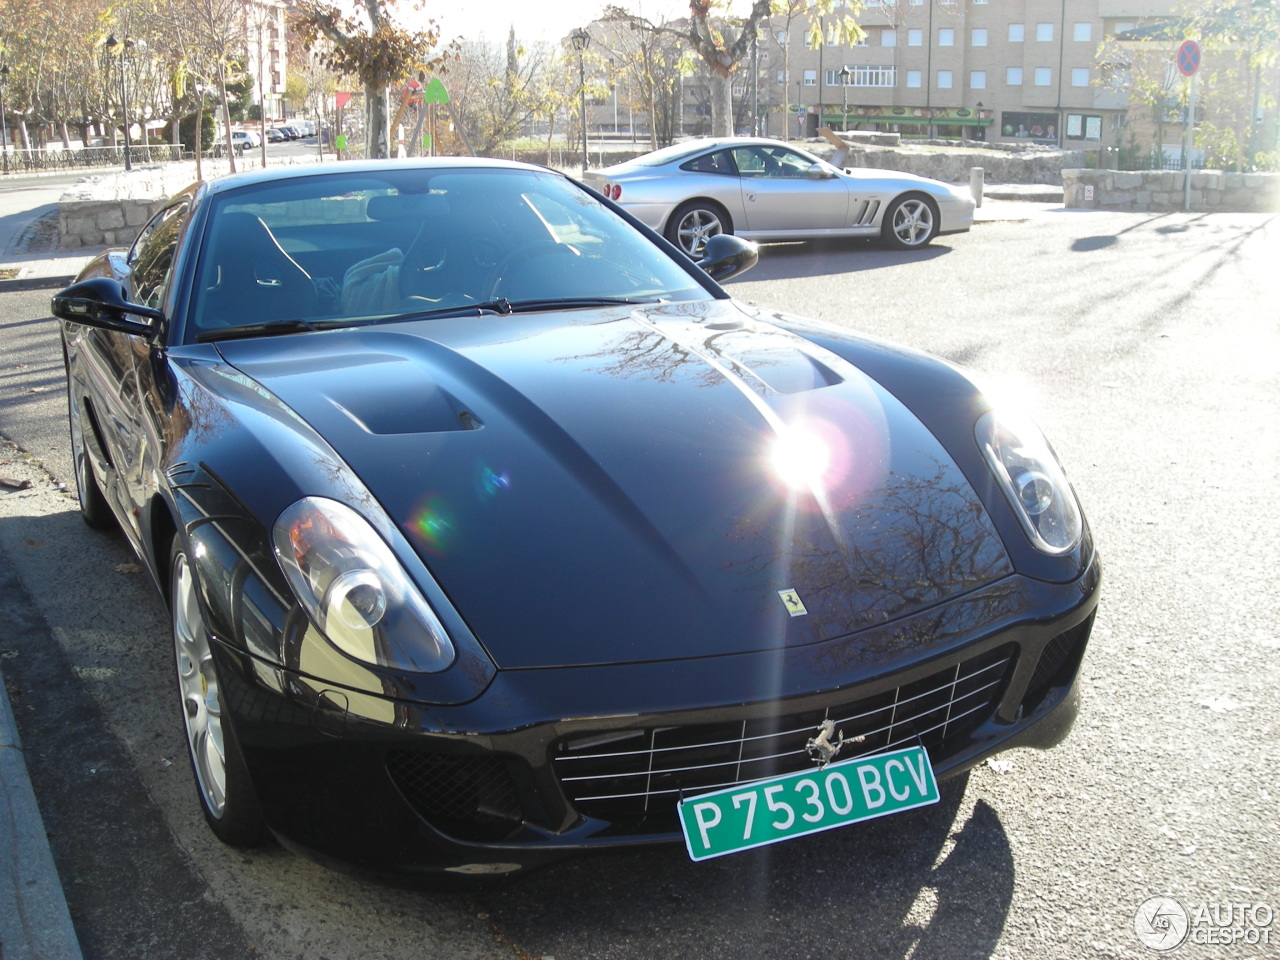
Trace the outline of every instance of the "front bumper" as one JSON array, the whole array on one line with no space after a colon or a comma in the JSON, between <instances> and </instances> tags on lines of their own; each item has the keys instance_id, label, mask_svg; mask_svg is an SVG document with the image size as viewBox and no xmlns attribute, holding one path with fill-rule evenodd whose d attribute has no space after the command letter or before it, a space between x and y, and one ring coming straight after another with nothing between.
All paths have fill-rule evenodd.
<instances>
[{"instance_id":1,"label":"front bumper","mask_svg":"<svg viewBox=\"0 0 1280 960\"><path fill-rule=\"evenodd\" d=\"M414 874L509 874L589 849L675 841L681 836L673 808L679 796L811 767L803 744L829 716L849 741L840 759L919 742L926 746L938 777L956 774L1011 746L1049 748L1067 736L1078 710L1076 679L1096 610L1100 572L1097 562L1071 584L1050 584L1015 576L906 619L837 641L779 653L666 663L499 673L485 693L470 704L442 709L342 690L217 645L218 666L229 712L269 826L289 847L365 867Z\"/></svg>"}]
</instances>

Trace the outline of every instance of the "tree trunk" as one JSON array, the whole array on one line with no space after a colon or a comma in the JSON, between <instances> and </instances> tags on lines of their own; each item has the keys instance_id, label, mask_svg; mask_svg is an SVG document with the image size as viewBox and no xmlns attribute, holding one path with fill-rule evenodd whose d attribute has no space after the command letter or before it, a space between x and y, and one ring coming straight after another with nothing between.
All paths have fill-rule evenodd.
<instances>
[{"instance_id":1,"label":"tree trunk","mask_svg":"<svg viewBox=\"0 0 1280 960\"><path fill-rule=\"evenodd\" d=\"M196 169L196 181L203 181L202 162L202 128L204 101L204 88L200 87L198 92L199 96L195 113L195 124L193 140ZM180 135L177 141L180 142Z\"/></svg>"},{"instance_id":2,"label":"tree trunk","mask_svg":"<svg viewBox=\"0 0 1280 960\"><path fill-rule=\"evenodd\" d=\"M220 60L217 64L217 81L223 118L226 150L229 161L229 171L233 173L237 172L234 144L231 133L231 125L223 64Z\"/></svg>"},{"instance_id":3,"label":"tree trunk","mask_svg":"<svg viewBox=\"0 0 1280 960\"><path fill-rule=\"evenodd\" d=\"M710 91L711 119L711 137L729 137L733 135L732 88L732 77L727 75L723 76L714 71L711 76Z\"/></svg>"},{"instance_id":4,"label":"tree trunk","mask_svg":"<svg viewBox=\"0 0 1280 960\"><path fill-rule=\"evenodd\" d=\"M371 159L384 159L389 158L387 101L385 88L365 85L365 94L366 158Z\"/></svg>"}]
</instances>

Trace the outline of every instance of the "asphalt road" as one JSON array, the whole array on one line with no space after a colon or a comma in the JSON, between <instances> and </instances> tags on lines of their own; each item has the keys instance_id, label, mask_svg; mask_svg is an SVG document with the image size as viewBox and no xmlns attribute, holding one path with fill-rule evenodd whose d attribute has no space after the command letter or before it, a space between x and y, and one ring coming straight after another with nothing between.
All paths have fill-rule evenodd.
<instances>
[{"instance_id":1,"label":"asphalt road","mask_svg":"<svg viewBox=\"0 0 1280 960\"><path fill-rule=\"evenodd\" d=\"M1196 926L1176 958L1280 956L1280 922L1255 923L1280 897L1280 697L1280 591L1275 590L1280 503L1269 496L1280 475L1280 219L1266 216L1057 212L1026 222L990 223L917 254L890 253L862 243L769 245L758 268L730 285L737 296L890 337L968 365L1039 417L1080 493L1105 564L1104 597L1083 671L1084 713L1067 743L1045 754L1018 750L946 787L941 805L695 866L677 849L571 861L493 891L436 893L391 888L325 869L272 846L248 856L219 846L196 810L169 677L165 615L119 539L87 531L54 481L69 481L59 352L45 293L0 293L0 432L18 445L0 452L0 473L36 479L33 489L0 494L0 654L76 925L88 957L611 958L1157 957L1134 936L1134 911L1151 896L1173 896L1203 921L1243 904L1245 922Z\"/></svg>"}]
</instances>

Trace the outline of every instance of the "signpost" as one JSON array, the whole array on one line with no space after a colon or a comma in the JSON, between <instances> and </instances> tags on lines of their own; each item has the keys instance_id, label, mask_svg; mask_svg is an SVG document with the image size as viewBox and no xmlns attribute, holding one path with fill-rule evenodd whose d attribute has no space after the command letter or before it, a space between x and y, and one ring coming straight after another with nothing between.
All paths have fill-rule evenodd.
<instances>
[{"instance_id":1,"label":"signpost","mask_svg":"<svg viewBox=\"0 0 1280 960\"><path fill-rule=\"evenodd\" d=\"M1192 151L1194 140L1195 111L1197 87L1195 77L1201 65L1202 55L1201 47L1197 41L1189 39L1183 42L1178 49L1176 61L1179 72L1185 77L1190 78L1190 87L1184 145L1184 210L1190 210L1191 202L1191 175Z\"/></svg>"}]
</instances>

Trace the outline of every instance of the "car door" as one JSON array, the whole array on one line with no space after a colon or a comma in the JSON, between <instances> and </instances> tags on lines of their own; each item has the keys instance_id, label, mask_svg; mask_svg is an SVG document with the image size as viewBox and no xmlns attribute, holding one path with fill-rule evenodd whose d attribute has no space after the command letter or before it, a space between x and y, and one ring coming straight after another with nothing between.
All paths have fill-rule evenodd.
<instances>
[{"instance_id":1,"label":"car door","mask_svg":"<svg viewBox=\"0 0 1280 960\"><path fill-rule=\"evenodd\" d=\"M140 508L148 497L150 468L156 462L161 441L155 426L160 414L156 390L157 364L163 364L161 343L150 337L118 331L84 327L78 354L94 405L101 440L111 470L102 478L105 496L116 505L126 534L137 543L140 537ZM143 229L125 258L123 278L130 301L160 309L171 279L174 257L190 202L185 198L161 210Z\"/></svg>"},{"instance_id":2,"label":"car door","mask_svg":"<svg viewBox=\"0 0 1280 960\"><path fill-rule=\"evenodd\" d=\"M811 159L782 145L752 144L733 149L732 153L741 181L747 233L777 236L796 235L842 229L848 225L849 189L843 178L814 176Z\"/></svg>"}]
</instances>

